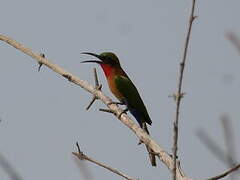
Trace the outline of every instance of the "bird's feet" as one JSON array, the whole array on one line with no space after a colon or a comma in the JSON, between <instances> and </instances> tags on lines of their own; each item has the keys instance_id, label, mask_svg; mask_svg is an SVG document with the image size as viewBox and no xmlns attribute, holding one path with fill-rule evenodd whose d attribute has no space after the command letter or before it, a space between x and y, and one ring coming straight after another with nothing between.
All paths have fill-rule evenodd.
<instances>
[{"instance_id":1,"label":"bird's feet","mask_svg":"<svg viewBox=\"0 0 240 180\"><path fill-rule=\"evenodd\" d=\"M119 114L118 118L121 118L121 115L125 113L127 113L128 109L127 107L126 109L125 109Z\"/></svg>"},{"instance_id":2,"label":"bird's feet","mask_svg":"<svg viewBox=\"0 0 240 180\"><path fill-rule=\"evenodd\" d=\"M124 105L124 103L122 102L111 102L106 105L113 105L111 104L120 105Z\"/></svg>"}]
</instances>

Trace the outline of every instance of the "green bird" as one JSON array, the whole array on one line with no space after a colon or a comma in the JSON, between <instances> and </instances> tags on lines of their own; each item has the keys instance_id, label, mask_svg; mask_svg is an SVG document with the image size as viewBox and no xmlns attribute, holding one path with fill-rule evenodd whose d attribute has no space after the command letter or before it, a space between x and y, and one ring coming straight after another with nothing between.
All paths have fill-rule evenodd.
<instances>
[{"instance_id":1,"label":"green bird","mask_svg":"<svg viewBox=\"0 0 240 180\"><path fill-rule=\"evenodd\" d=\"M152 122L145 106L142 99L141 98L137 89L126 73L124 71L121 66L118 58L114 53L110 52L106 52L102 53L99 55L92 53L85 52L81 54L85 54L93 56L99 59L97 60L83 61L83 63L87 63L90 62L99 64L103 70L105 75L108 82L109 87L111 91L120 102L121 103L127 106L127 108L137 121L142 129L147 133L149 134L146 123L150 125L152 124ZM150 159L152 166L156 166L156 161L155 156L151 149L147 146L146 145L147 151L148 149Z\"/></svg>"}]
</instances>

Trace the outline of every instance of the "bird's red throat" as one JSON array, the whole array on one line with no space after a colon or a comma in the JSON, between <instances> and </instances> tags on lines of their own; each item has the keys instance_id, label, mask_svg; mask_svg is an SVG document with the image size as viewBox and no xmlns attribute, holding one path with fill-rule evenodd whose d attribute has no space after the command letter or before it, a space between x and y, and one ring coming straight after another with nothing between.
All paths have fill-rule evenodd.
<instances>
[{"instance_id":1,"label":"bird's red throat","mask_svg":"<svg viewBox=\"0 0 240 180\"><path fill-rule=\"evenodd\" d=\"M111 75L113 71L112 72L113 69L110 65L106 64L100 64L103 70L106 77L112 76Z\"/></svg>"}]
</instances>

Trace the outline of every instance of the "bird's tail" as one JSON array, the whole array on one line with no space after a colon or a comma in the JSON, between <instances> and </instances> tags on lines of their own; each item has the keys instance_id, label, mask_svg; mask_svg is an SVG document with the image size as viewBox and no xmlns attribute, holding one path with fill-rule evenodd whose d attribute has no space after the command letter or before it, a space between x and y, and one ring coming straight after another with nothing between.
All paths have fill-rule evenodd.
<instances>
[{"instance_id":1,"label":"bird's tail","mask_svg":"<svg viewBox=\"0 0 240 180\"><path fill-rule=\"evenodd\" d=\"M148 152L150 160L152 166L156 166L157 165L156 162L156 158L154 154L154 153L151 148L149 148L146 144L146 148ZM148 135L149 133L146 123L142 123L142 128Z\"/></svg>"}]
</instances>

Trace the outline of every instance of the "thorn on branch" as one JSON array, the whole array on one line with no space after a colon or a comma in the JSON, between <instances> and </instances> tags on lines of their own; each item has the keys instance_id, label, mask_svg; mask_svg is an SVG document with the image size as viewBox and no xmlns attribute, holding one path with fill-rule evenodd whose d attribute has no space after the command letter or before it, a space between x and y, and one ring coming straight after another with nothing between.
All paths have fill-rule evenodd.
<instances>
[{"instance_id":1,"label":"thorn on branch","mask_svg":"<svg viewBox=\"0 0 240 180\"><path fill-rule=\"evenodd\" d=\"M63 74L62 76L67 79L69 79L67 80L71 82L72 81L72 77L71 76L67 74Z\"/></svg>"},{"instance_id":2,"label":"thorn on branch","mask_svg":"<svg viewBox=\"0 0 240 180\"><path fill-rule=\"evenodd\" d=\"M77 141L76 144L78 151L79 156L78 157L82 160L84 160L84 155L82 151L81 152L80 147Z\"/></svg>"},{"instance_id":3,"label":"thorn on branch","mask_svg":"<svg viewBox=\"0 0 240 180\"><path fill-rule=\"evenodd\" d=\"M89 104L86 108L86 110L90 110L89 109L95 101L95 100L99 99L95 96L93 96L91 102ZM99 87L95 87L96 90L101 90L102 86L102 85L97 86Z\"/></svg>"},{"instance_id":4,"label":"thorn on branch","mask_svg":"<svg viewBox=\"0 0 240 180\"><path fill-rule=\"evenodd\" d=\"M199 17L197 16L191 16L190 21L189 23L193 23L193 21L197 18Z\"/></svg>"},{"instance_id":5,"label":"thorn on branch","mask_svg":"<svg viewBox=\"0 0 240 180\"><path fill-rule=\"evenodd\" d=\"M38 72L39 72L43 64L40 62L38 62L39 66L38 68ZM45 54L41 53L40 56L43 58L45 58Z\"/></svg>"},{"instance_id":6,"label":"thorn on branch","mask_svg":"<svg viewBox=\"0 0 240 180\"><path fill-rule=\"evenodd\" d=\"M172 158L173 158L173 154L168 153L168 155ZM178 159L178 155L177 154L176 159Z\"/></svg>"},{"instance_id":7,"label":"thorn on branch","mask_svg":"<svg viewBox=\"0 0 240 180\"><path fill-rule=\"evenodd\" d=\"M99 109L99 111L110 113L115 114L115 112L114 112L110 109Z\"/></svg>"},{"instance_id":8,"label":"thorn on branch","mask_svg":"<svg viewBox=\"0 0 240 180\"><path fill-rule=\"evenodd\" d=\"M97 74L96 68L93 69L94 74L95 86L95 90L100 90L101 91L102 86L103 85L99 84L99 82ZM99 98L95 96L93 96L92 99L89 104L86 108L86 110L89 110L92 105L95 101L96 100Z\"/></svg>"},{"instance_id":9,"label":"thorn on branch","mask_svg":"<svg viewBox=\"0 0 240 180\"><path fill-rule=\"evenodd\" d=\"M194 17L193 15L193 20L194 20L199 17L195 15Z\"/></svg>"},{"instance_id":10,"label":"thorn on branch","mask_svg":"<svg viewBox=\"0 0 240 180\"><path fill-rule=\"evenodd\" d=\"M177 101L183 98L186 94L185 92L179 94L177 93L172 94L174 95L170 95L167 97L170 97L174 99L174 101Z\"/></svg>"}]
</instances>

